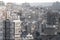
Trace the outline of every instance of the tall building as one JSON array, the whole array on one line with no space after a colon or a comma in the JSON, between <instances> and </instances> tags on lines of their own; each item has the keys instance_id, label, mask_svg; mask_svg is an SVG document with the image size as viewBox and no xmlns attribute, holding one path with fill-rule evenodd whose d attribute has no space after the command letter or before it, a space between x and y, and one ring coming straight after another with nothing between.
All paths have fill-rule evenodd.
<instances>
[{"instance_id":1,"label":"tall building","mask_svg":"<svg viewBox=\"0 0 60 40\"><path fill-rule=\"evenodd\" d=\"M15 20L12 22L15 22L15 40L21 40L21 32L22 34L21 29L21 21L19 20Z\"/></svg>"},{"instance_id":2,"label":"tall building","mask_svg":"<svg viewBox=\"0 0 60 40\"><path fill-rule=\"evenodd\" d=\"M4 6L6 4L2 1L0 1L0 6Z\"/></svg>"},{"instance_id":3,"label":"tall building","mask_svg":"<svg viewBox=\"0 0 60 40\"><path fill-rule=\"evenodd\" d=\"M15 23L10 21L11 20L7 19L3 21L4 26L3 29L3 40L15 40Z\"/></svg>"},{"instance_id":4,"label":"tall building","mask_svg":"<svg viewBox=\"0 0 60 40\"><path fill-rule=\"evenodd\" d=\"M0 40L3 40L3 22L4 21L0 20Z\"/></svg>"}]
</instances>

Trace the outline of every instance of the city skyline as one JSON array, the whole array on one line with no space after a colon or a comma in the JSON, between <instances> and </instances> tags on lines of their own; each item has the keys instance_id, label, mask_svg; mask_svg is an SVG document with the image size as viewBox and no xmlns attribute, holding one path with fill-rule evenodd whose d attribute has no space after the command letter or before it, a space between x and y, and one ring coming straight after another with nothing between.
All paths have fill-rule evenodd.
<instances>
[{"instance_id":1,"label":"city skyline","mask_svg":"<svg viewBox=\"0 0 60 40\"><path fill-rule=\"evenodd\" d=\"M28 3L38 3L49 2L54 2L59 1L60 3L60 0L0 0L1 1L5 2L6 3L10 2L19 4L27 2Z\"/></svg>"}]
</instances>

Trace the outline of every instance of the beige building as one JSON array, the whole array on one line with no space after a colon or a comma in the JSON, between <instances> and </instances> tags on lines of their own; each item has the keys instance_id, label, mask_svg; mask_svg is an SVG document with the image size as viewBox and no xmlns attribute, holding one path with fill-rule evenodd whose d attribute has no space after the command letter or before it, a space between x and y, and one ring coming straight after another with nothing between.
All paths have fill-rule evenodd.
<instances>
[{"instance_id":1,"label":"beige building","mask_svg":"<svg viewBox=\"0 0 60 40\"><path fill-rule=\"evenodd\" d=\"M19 20L15 20L12 22L15 22L15 40L21 40L21 21Z\"/></svg>"},{"instance_id":2,"label":"beige building","mask_svg":"<svg viewBox=\"0 0 60 40\"><path fill-rule=\"evenodd\" d=\"M5 18L4 14L6 13L5 10L6 7L4 6L0 6L0 20L4 20Z\"/></svg>"}]
</instances>

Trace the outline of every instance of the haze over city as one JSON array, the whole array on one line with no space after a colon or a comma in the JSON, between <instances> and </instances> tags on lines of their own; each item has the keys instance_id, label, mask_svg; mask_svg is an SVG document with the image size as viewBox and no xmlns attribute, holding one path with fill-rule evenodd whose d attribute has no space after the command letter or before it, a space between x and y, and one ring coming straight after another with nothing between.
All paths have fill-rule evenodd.
<instances>
[{"instance_id":1,"label":"haze over city","mask_svg":"<svg viewBox=\"0 0 60 40\"><path fill-rule=\"evenodd\" d=\"M0 40L60 40L60 0L0 0Z\"/></svg>"},{"instance_id":2,"label":"haze over city","mask_svg":"<svg viewBox=\"0 0 60 40\"><path fill-rule=\"evenodd\" d=\"M18 4L27 2L28 3L37 3L48 2L54 2L59 1L60 3L60 0L0 0L0 1L4 1L5 3L9 2L16 3Z\"/></svg>"}]
</instances>

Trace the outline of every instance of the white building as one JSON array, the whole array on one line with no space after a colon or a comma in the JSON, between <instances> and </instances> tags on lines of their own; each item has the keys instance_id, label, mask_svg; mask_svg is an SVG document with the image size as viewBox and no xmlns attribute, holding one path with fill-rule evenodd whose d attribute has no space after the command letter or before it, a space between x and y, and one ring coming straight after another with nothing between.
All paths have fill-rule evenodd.
<instances>
[{"instance_id":1,"label":"white building","mask_svg":"<svg viewBox=\"0 0 60 40\"><path fill-rule=\"evenodd\" d=\"M15 22L15 40L21 40L21 21L19 20L15 20L12 22Z\"/></svg>"}]
</instances>

